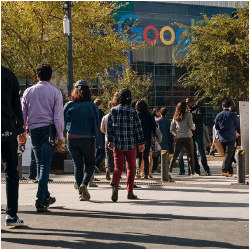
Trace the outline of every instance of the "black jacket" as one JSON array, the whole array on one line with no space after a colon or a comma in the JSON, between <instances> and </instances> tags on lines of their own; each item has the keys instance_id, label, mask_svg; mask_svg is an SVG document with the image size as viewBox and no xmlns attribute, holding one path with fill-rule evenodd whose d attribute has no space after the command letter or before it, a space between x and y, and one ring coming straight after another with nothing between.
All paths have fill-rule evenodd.
<instances>
[{"instance_id":1,"label":"black jacket","mask_svg":"<svg viewBox=\"0 0 250 250\"><path fill-rule=\"evenodd\" d=\"M194 132L193 130L193 134L203 134L203 126L204 120L203 122L204 116L204 115L203 111L201 107L195 104L190 110L190 113L191 111L193 117L193 121L194 123L196 128Z\"/></svg>"},{"instance_id":2,"label":"black jacket","mask_svg":"<svg viewBox=\"0 0 250 250\"><path fill-rule=\"evenodd\" d=\"M23 125L23 118L20 100L19 90L20 92L19 84L17 79L13 72L2 66L1 67L1 139L7 139L11 136L16 136L24 132Z\"/></svg>"},{"instance_id":3,"label":"black jacket","mask_svg":"<svg viewBox=\"0 0 250 250\"><path fill-rule=\"evenodd\" d=\"M152 131L155 135L156 127L156 123L154 117L148 112L138 112L139 119L140 119L143 132L145 141L151 141Z\"/></svg>"}]
</instances>

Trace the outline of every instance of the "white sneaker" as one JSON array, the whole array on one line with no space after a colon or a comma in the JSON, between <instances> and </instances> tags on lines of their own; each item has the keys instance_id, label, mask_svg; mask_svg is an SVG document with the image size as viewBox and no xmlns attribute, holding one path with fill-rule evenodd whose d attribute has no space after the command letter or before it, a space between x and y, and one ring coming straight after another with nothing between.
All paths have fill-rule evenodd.
<instances>
[{"instance_id":1,"label":"white sneaker","mask_svg":"<svg viewBox=\"0 0 250 250\"><path fill-rule=\"evenodd\" d=\"M196 174L191 174L191 178L198 178L199 176L199 174L195 173Z\"/></svg>"},{"instance_id":2,"label":"white sneaker","mask_svg":"<svg viewBox=\"0 0 250 250\"><path fill-rule=\"evenodd\" d=\"M11 217L10 215L6 215L5 225L8 226L24 226L24 221L18 218L20 217L17 216Z\"/></svg>"}]
</instances>

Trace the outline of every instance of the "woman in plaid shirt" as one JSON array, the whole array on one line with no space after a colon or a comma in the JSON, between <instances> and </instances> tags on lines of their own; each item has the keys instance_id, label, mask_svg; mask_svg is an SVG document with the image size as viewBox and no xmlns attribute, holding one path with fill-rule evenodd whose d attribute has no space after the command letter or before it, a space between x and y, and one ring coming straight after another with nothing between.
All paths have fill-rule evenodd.
<instances>
[{"instance_id":1,"label":"woman in plaid shirt","mask_svg":"<svg viewBox=\"0 0 250 250\"><path fill-rule=\"evenodd\" d=\"M127 188L128 192L127 199L137 199L137 196L133 194L134 180L135 176L136 160L136 151L137 145L141 153L144 149L144 137L139 119L137 114L135 110L130 106L131 102L131 94L130 90L126 89L122 89L116 93L114 97L113 102L116 106L110 110L110 114L108 124L108 128L107 132L108 136L108 142L109 148L113 148L114 158L114 163L115 165L112 182L111 181L112 189L112 201L115 202L118 200L118 187L121 176L123 171L125 159L126 160L127 174Z\"/></svg>"}]
</instances>

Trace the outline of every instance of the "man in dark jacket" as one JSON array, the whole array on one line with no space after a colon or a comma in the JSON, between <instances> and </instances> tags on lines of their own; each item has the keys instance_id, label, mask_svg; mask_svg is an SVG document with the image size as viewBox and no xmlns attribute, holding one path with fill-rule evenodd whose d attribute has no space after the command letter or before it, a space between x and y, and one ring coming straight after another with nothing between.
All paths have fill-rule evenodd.
<instances>
[{"instance_id":1,"label":"man in dark jacket","mask_svg":"<svg viewBox=\"0 0 250 250\"><path fill-rule=\"evenodd\" d=\"M203 123L204 115L202 110L200 106L196 104L192 98L187 98L186 100L190 113L192 113L193 117L193 121L195 125L196 129L193 131L194 149L195 168L195 172L200 175L200 167L197 154L197 147L199 152L201 158L201 162L203 167L206 172L206 175L210 176L211 175L209 166L208 166L205 152L203 144Z\"/></svg>"},{"instance_id":2,"label":"man in dark jacket","mask_svg":"<svg viewBox=\"0 0 250 250\"><path fill-rule=\"evenodd\" d=\"M234 152L234 148L237 134L240 135L240 126L239 117L233 112L231 112L231 107L232 105L230 101L225 100L222 104L223 111L218 114L215 119L215 127L218 132L219 138L220 141L224 149L225 154L225 158L222 165L222 175L225 176L229 177L233 175L232 161Z\"/></svg>"},{"instance_id":3,"label":"man in dark jacket","mask_svg":"<svg viewBox=\"0 0 250 250\"><path fill-rule=\"evenodd\" d=\"M6 187L7 206L6 211L6 218L5 225L10 226L19 226L24 225L23 220L20 220L17 215L18 205L18 200L19 178L17 167L18 165L18 158L17 151L18 147L17 136L20 135L20 139L25 145L26 139L24 132L23 123L23 118L20 100L19 92L20 90L18 81L16 77L13 72L2 66L1 67L1 92L2 90L1 99L1 150L2 158L5 163Z\"/></svg>"}]
</instances>

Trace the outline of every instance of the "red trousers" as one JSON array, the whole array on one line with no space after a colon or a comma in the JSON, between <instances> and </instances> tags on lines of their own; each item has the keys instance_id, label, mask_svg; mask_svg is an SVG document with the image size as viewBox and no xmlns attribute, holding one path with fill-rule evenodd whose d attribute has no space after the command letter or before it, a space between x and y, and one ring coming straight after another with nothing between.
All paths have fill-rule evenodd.
<instances>
[{"instance_id":1,"label":"red trousers","mask_svg":"<svg viewBox=\"0 0 250 250\"><path fill-rule=\"evenodd\" d=\"M113 149L114 159L114 171L113 175L112 184L114 184L118 185L120 181L121 177L124 167L125 160L126 160L127 176L127 190L129 191L133 191L135 175L136 163L136 155L137 151L135 146L133 149L129 150L120 150L115 148Z\"/></svg>"}]
</instances>

